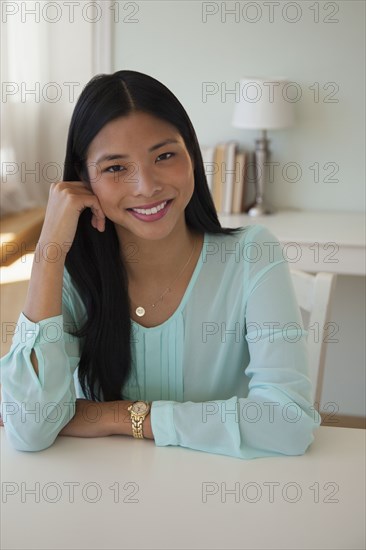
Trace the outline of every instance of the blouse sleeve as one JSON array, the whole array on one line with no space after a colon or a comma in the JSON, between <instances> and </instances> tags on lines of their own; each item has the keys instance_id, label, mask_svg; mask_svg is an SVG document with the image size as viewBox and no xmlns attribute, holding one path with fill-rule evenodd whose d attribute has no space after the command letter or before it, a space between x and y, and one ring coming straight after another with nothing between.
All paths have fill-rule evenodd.
<instances>
[{"instance_id":1,"label":"blouse sleeve","mask_svg":"<svg viewBox=\"0 0 366 550\"><path fill-rule=\"evenodd\" d=\"M62 302L62 314L42 320L37 323L31 322L22 312L19 317L9 352L1 360L1 413L6 435L16 449L24 451L39 451L51 446L62 429L74 416L76 397L73 375L79 361L79 340L67 331L75 326L74 322L67 274L65 268ZM38 377L29 358L33 348L37 357L39 373Z\"/></svg>"},{"instance_id":2,"label":"blouse sleeve","mask_svg":"<svg viewBox=\"0 0 366 550\"><path fill-rule=\"evenodd\" d=\"M246 275L242 291L245 334L250 360L244 372L249 379L248 392L246 397L233 396L229 399L199 403L195 402L153 401L151 411L151 423L156 446L177 445L203 451L249 459L260 457L280 455L302 455L314 439L313 431L321 424L320 414L312 407L311 384L308 371L307 334L303 327L301 315L295 296L288 263L284 258L280 243L265 227L259 226L256 233L257 254L259 245L263 253L263 261L249 263L245 268ZM230 376L230 365L225 368L225 375Z\"/></svg>"}]
</instances>

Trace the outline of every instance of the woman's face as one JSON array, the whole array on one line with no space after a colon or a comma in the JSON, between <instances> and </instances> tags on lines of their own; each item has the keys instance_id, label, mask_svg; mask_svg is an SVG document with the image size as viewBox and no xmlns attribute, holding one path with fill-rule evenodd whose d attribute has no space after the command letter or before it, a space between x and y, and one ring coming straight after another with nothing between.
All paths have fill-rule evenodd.
<instances>
[{"instance_id":1,"label":"woman's face","mask_svg":"<svg viewBox=\"0 0 366 550\"><path fill-rule=\"evenodd\" d=\"M92 191L96 195L107 218L125 230L126 239L132 236L152 240L164 238L175 229L182 227L185 222L184 211L192 196L194 188L194 168L183 139L174 126L151 115L139 111L127 116L116 119L105 125L90 144L87 156L87 163Z\"/></svg>"}]
</instances>

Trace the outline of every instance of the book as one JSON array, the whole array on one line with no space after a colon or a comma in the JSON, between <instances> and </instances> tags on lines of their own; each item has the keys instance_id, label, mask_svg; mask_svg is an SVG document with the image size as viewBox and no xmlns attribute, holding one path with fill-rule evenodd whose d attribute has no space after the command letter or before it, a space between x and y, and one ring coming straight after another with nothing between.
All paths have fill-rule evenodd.
<instances>
[{"instance_id":1,"label":"book","mask_svg":"<svg viewBox=\"0 0 366 550\"><path fill-rule=\"evenodd\" d=\"M232 201L231 213L236 214L241 213L245 211L246 185L246 180L245 176L246 172L246 159L247 157L245 151L237 151L235 157L235 166L236 168Z\"/></svg>"},{"instance_id":2,"label":"book","mask_svg":"<svg viewBox=\"0 0 366 550\"><path fill-rule=\"evenodd\" d=\"M200 146L208 186L218 213L226 214L241 213L245 211L245 199L246 185L245 178L247 154L243 151L239 151L237 142L233 140L226 142L221 142L214 146Z\"/></svg>"},{"instance_id":3,"label":"book","mask_svg":"<svg viewBox=\"0 0 366 550\"><path fill-rule=\"evenodd\" d=\"M220 213L222 212L223 200L223 193L222 170L222 166L224 163L225 155L226 143L223 142L216 145L214 159L215 171L213 176L212 195L216 210Z\"/></svg>"},{"instance_id":4,"label":"book","mask_svg":"<svg viewBox=\"0 0 366 550\"><path fill-rule=\"evenodd\" d=\"M235 161L237 146L237 142L232 140L225 144L224 161L221 166L221 178L223 191L222 194L222 210L221 210L223 214L231 214L232 212L233 195L235 179L237 178Z\"/></svg>"},{"instance_id":5,"label":"book","mask_svg":"<svg viewBox=\"0 0 366 550\"><path fill-rule=\"evenodd\" d=\"M215 152L215 146L200 146L203 161L206 177L207 182L210 192L212 192L214 172L215 172L214 156Z\"/></svg>"}]
</instances>

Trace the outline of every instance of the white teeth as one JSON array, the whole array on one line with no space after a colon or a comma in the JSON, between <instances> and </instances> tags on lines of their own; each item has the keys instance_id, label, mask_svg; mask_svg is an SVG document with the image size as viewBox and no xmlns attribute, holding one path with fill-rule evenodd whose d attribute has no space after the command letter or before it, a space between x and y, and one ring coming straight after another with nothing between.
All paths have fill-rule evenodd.
<instances>
[{"instance_id":1,"label":"white teeth","mask_svg":"<svg viewBox=\"0 0 366 550\"><path fill-rule=\"evenodd\" d=\"M138 209L132 208L132 210L138 213L146 215L156 214L157 212L161 210L166 206L167 202L168 201L164 201L164 202L157 206L150 209Z\"/></svg>"}]
</instances>

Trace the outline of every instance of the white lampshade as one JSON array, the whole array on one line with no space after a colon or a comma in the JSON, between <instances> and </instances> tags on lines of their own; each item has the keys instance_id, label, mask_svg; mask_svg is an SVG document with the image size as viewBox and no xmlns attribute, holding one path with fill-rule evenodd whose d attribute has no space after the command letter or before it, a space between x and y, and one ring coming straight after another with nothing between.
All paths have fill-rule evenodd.
<instances>
[{"instance_id":1,"label":"white lampshade","mask_svg":"<svg viewBox=\"0 0 366 550\"><path fill-rule=\"evenodd\" d=\"M239 128L268 130L277 129L288 127L293 125L294 121L294 112L293 89L294 83L282 78L252 78L248 77L240 80L240 100L235 105L234 113L232 121L232 125Z\"/></svg>"}]
</instances>

